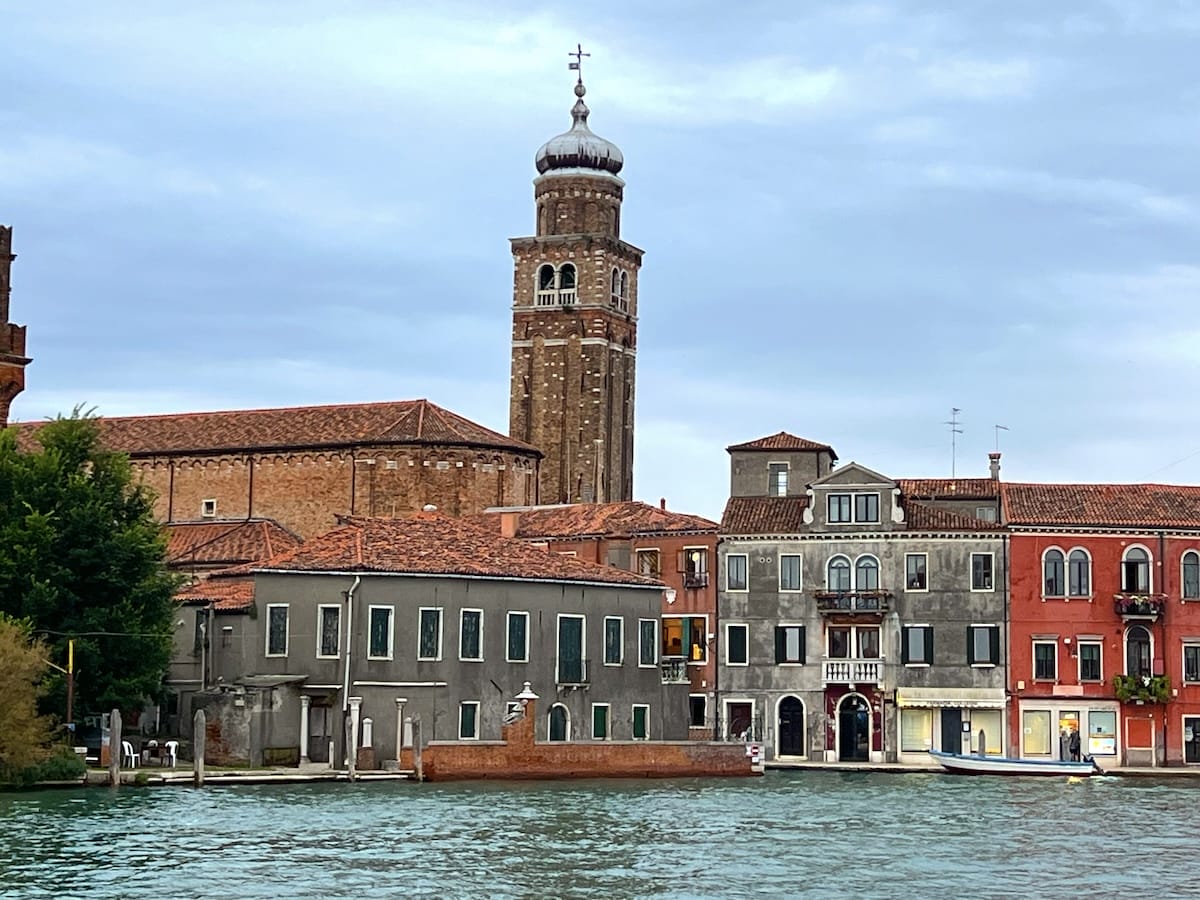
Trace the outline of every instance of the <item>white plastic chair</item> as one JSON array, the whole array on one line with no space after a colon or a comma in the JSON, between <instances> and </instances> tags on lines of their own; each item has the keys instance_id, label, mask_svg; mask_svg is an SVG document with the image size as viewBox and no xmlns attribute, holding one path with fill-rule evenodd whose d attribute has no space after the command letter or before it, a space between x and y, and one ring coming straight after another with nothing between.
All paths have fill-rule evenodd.
<instances>
[{"instance_id":1,"label":"white plastic chair","mask_svg":"<svg viewBox=\"0 0 1200 900\"><path fill-rule=\"evenodd\" d=\"M122 740L121 744L122 750L122 766L127 766L130 768L136 768L138 761L131 742Z\"/></svg>"},{"instance_id":2,"label":"white plastic chair","mask_svg":"<svg viewBox=\"0 0 1200 900\"><path fill-rule=\"evenodd\" d=\"M172 740L165 742L165 745L172 769L176 766L179 742L176 740Z\"/></svg>"}]
</instances>

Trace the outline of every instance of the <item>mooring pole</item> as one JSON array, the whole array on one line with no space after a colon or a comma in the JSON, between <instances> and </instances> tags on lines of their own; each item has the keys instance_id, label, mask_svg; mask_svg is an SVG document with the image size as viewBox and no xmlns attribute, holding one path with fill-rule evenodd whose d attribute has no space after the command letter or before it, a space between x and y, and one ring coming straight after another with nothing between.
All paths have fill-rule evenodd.
<instances>
[{"instance_id":1,"label":"mooring pole","mask_svg":"<svg viewBox=\"0 0 1200 900\"><path fill-rule=\"evenodd\" d=\"M110 785L117 786L120 782L120 772L123 754L122 741L122 725L120 711L114 708L110 714L110 735L109 742L110 754L109 773Z\"/></svg>"},{"instance_id":2,"label":"mooring pole","mask_svg":"<svg viewBox=\"0 0 1200 900\"><path fill-rule=\"evenodd\" d=\"M193 719L193 747L194 769L194 783L196 787L203 787L204 779L205 748L206 738L206 715L204 709L198 709L195 713Z\"/></svg>"}]
</instances>

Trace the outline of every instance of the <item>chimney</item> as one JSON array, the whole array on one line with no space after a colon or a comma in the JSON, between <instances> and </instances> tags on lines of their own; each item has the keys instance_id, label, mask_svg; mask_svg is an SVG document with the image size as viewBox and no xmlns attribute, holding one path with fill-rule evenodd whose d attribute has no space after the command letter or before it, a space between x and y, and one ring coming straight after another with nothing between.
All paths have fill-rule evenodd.
<instances>
[{"instance_id":1,"label":"chimney","mask_svg":"<svg viewBox=\"0 0 1200 900\"><path fill-rule=\"evenodd\" d=\"M512 538L516 536L517 527L519 514L514 511L505 511L500 513L501 535L507 538Z\"/></svg>"},{"instance_id":2,"label":"chimney","mask_svg":"<svg viewBox=\"0 0 1200 900\"><path fill-rule=\"evenodd\" d=\"M991 480L1000 481L1000 465L1001 453L997 451L993 451L988 453L990 474Z\"/></svg>"},{"instance_id":3,"label":"chimney","mask_svg":"<svg viewBox=\"0 0 1200 900\"><path fill-rule=\"evenodd\" d=\"M660 508L663 512L667 510L667 503L665 497L660 498Z\"/></svg>"}]
</instances>

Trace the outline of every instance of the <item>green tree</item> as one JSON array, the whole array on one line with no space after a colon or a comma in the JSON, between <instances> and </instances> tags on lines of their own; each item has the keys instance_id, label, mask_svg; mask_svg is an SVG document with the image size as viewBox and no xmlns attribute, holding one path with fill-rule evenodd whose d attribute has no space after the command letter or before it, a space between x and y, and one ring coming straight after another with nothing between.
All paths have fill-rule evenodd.
<instances>
[{"instance_id":1,"label":"green tree","mask_svg":"<svg viewBox=\"0 0 1200 900\"><path fill-rule=\"evenodd\" d=\"M154 494L137 480L126 456L104 449L96 417L76 409L70 417L59 417L36 431L37 447L20 447L15 427L0 431L0 612L31 623L34 634L45 635L50 660L65 667L68 638L76 637L75 664L76 670L75 717L115 707L133 713L158 694L171 652L172 595L177 582L165 566L166 535L153 516ZM65 677L57 673L47 677L41 708L65 717Z\"/></svg>"},{"instance_id":2,"label":"green tree","mask_svg":"<svg viewBox=\"0 0 1200 900\"><path fill-rule=\"evenodd\" d=\"M45 660L46 649L43 643L31 637L28 625L0 614L0 696L4 697L0 705L0 780L9 780L15 774L47 758L51 735L51 721L37 712L38 697L44 688L41 680L48 667Z\"/></svg>"}]
</instances>

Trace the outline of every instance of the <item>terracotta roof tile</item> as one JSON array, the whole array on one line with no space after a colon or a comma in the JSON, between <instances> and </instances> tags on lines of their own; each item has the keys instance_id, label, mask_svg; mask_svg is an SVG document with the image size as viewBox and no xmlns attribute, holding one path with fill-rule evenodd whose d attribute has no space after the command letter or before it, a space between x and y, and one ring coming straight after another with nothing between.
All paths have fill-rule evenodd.
<instances>
[{"instance_id":1,"label":"terracotta roof tile","mask_svg":"<svg viewBox=\"0 0 1200 900\"><path fill-rule=\"evenodd\" d=\"M368 444L474 445L541 455L534 447L486 428L423 399L410 401L189 413L132 417L100 418L99 423L107 447L133 455L208 453L252 449L340 447ZM36 422L19 425L22 444L31 445L33 436L45 423Z\"/></svg>"},{"instance_id":2,"label":"terracotta roof tile","mask_svg":"<svg viewBox=\"0 0 1200 900\"><path fill-rule=\"evenodd\" d=\"M718 526L716 522L697 515L674 512L639 501L625 501L601 504L574 504L548 507L517 509L509 513L517 516L516 536L524 539L543 538L569 538L598 535L615 536L707 532L716 533ZM480 521L488 521L492 528L499 528L499 518L506 513L500 510L491 510L476 518Z\"/></svg>"},{"instance_id":3,"label":"terracotta roof tile","mask_svg":"<svg viewBox=\"0 0 1200 900\"><path fill-rule=\"evenodd\" d=\"M733 497L728 500L721 520L720 531L724 534L764 534L797 533L807 528L803 520L804 510L807 506L807 497Z\"/></svg>"},{"instance_id":4,"label":"terracotta roof tile","mask_svg":"<svg viewBox=\"0 0 1200 900\"><path fill-rule=\"evenodd\" d=\"M818 451L827 451L836 459L836 454L831 446L816 442L781 431L779 433L744 443L728 446L726 451L766 451L777 450L781 451L794 450L803 451L807 450Z\"/></svg>"},{"instance_id":5,"label":"terracotta roof tile","mask_svg":"<svg viewBox=\"0 0 1200 900\"><path fill-rule=\"evenodd\" d=\"M1149 484L1050 484L1004 483L1002 488L1006 522L1015 525L1054 525L1163 527L1200 528L1200 486Z\"/></svg>"},{"instance_id":6,"label":"terracotta roof tile","mask_svg":"<svg viewBox=\"0 0 1200 900\"><path fill-rule=\"evenodd\" d=\"M239 577L228 577L222 572L183 588L176 592L174 599L178 602L189 603L211 603L215 610L222 612L245 611L254 605L254 581L247 573Z\"/></svg>"},{"instance_id":7,"label":"terracotta roof tile","mask_svg":"<svg viewBox=\"0 0 1200 900\"><path fill-rule=\"evenodd\" d=\"M926 499L996 499L999 495L1000 481L990 478L911 478L898 480L903 495Z\"/></svg>"},{"instance_id":8,"label":"terracotta roof tile","mask_svg":"<svg viewBox=\"0 0 1200 900\"><path fill-rule=\"evenodd\" d=\"M537 547L523 539L501 537L494 525L433 513L422 513L399 519L348 518L345 525L255 567L254 571L340 571L429 574L612 584L662 588L660 581L616 568L586 562Z\"/></svg>"},{"instance_id":9,"label":"terracotta roof tile","mask_svg":"<svg viewBox=\"0 0 1200 900\"><path fill-rule=\"evenodd\" d=\"M211 521L168 524L168 564L178 567L190 565L229 565L267 560L274 555L301 545L302 539L273 520L253 519L230 521Z\"/></svg>"},{"instance_id":10,"label":"terracotta roof tile","mask_svg":"<svg viewBox=\"0 0 1200 900\"><path fill-rule=\"evenodd\" d=\"M985 521L966 514L928 505L906 498L903 503L908 531L986 531L999 530L1001 526L994 522Z\"/></svg>"}]
</instances>

